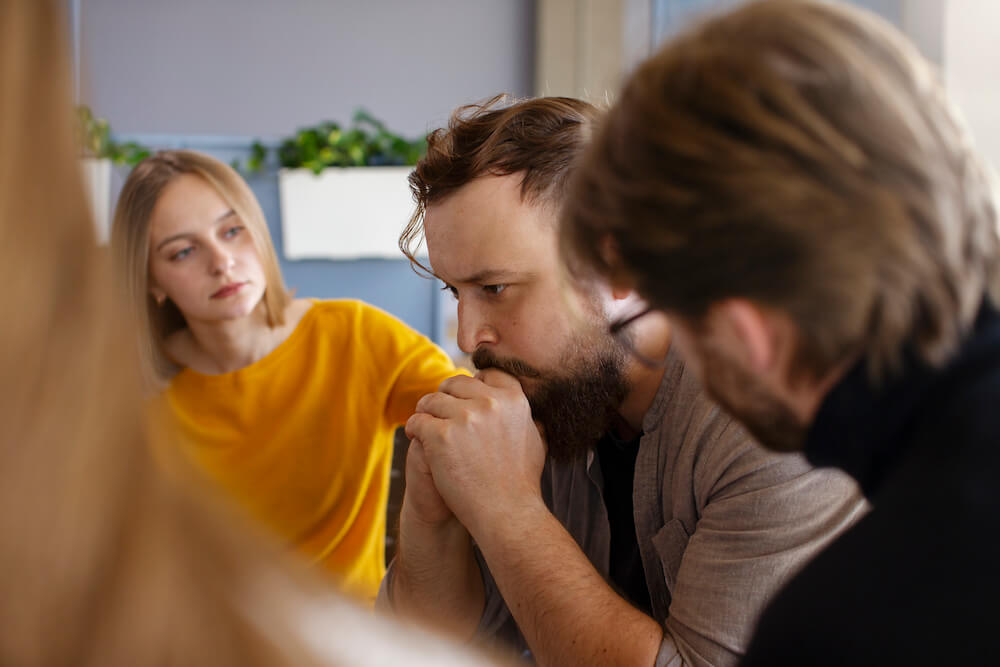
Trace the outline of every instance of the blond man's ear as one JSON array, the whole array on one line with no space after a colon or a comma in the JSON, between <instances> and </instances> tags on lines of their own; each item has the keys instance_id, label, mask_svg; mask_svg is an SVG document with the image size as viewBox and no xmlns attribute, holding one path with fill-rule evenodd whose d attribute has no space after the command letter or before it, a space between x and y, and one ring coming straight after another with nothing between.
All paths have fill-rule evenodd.
<instances>
[{"instance_id":1,"label":"blond man's ear","mask_svg":"<svg viewBox=\"0 0 1000 667\"><path fill-rule=\"evenodd\" d=\"M772 314L750 300L735 298L716 303L710 310L709 317L717 332L726 337L742 351L741 355L753 371L761 375L766 375L773 371L778 358L777 352L782 336Z\"/></svg>"}]
</instances>

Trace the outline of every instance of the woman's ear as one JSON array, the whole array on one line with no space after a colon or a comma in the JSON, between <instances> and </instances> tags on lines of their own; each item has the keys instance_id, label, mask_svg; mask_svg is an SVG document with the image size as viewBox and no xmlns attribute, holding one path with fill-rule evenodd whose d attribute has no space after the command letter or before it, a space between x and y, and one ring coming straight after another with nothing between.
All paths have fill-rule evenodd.
<instances>
[{"instance_id":1,"label":"woman's ear","mask_svg":"<svg viewBox=\"0 0 1000 667\"><path fill-rule=\"evenodd\" d=\"M778 332L768 313L749 300L741 299L729 299L718 304L714 307L716 311L715 315L736 340L734 342L743 348L745 357L754 371L760 374L768 374L773 368L777 361Z\"/></svg>"},{"instance_id":2,"label":"woman's ear","mask_svg":"<svg viewBox=\"0 0 1000 667\"><path fill-rule=\"evenodd\" d=\"M164 303L167 297L166 293L162 289L152 284L149 288L149 292L158 306L162 306Z\"/></svg>"}]
</instances>

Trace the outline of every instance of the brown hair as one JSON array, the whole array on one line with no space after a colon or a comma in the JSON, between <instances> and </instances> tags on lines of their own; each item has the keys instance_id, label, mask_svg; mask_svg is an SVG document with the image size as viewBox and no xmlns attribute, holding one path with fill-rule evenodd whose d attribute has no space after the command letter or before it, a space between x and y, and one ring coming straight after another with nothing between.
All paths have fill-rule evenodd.
<instances>
[{"instance_id":1,"label":"brown hair","mask_svg":"<svg viewBox=\"0 0 1000 667\"><path fill-rule=\"evenodd\" d=\"M415 212L400 238L399 246L415 268L431 273L415 256L423 237L423 219L427 206L440 201L480 176L523 173L522 198L529 202L541 202L562 206L571 167L582 152L590 136L590 131L600 112L596 107L584 101L563 97L544 97L517 101L502 94L486 101L461 107L451 115L447 128L440 128L429 134L427 155L419 161L409 179L412 192L417 204Z\"/></svg>"},{"instance_id":2,"label":"brown hair","mask_svg":"<svg viewBox=\"0 0 1000 667\"><path fill-rule=\"evenodd\" d=\"M229 166L210 156L191 150L173 150L158 152L137 165L131 172L121 191L114 215L112 234L116 281L120 292L133 311L139 336L140 355L147 383L153 387L162 386L177 369L165 352L164 343L170 334L187 326L178 307L168 300L160 307L149 293L150 226L152 213L164 188L180 175L189 174L199 177L209 184L234 211L251 235L263 266L267 285L264 298L270 327L282 324L291 297L285 286L263 212L249 187L240 175Z\"/></svg>"},{"instance_id":3,"label":"brown hair","mask_svg":"<svg viewBox=\"0 0 1000 667\"><path fill-rule=\"evenodd\" d=\"M623 273L656 306L696 322L713 303L735 296L787 311L802 331L797 357L799 368L819 375L861 349L875 378L894 368L907 345L928 363L942 363L952 354L998 276L996 214L989 176L973 150L932 69L897 31L870 13L837 4L797 0L764 0L711 19L669 43L632 75L578 170L564 214L563 249L606 274Z\"/></svg>"}]
</instances>

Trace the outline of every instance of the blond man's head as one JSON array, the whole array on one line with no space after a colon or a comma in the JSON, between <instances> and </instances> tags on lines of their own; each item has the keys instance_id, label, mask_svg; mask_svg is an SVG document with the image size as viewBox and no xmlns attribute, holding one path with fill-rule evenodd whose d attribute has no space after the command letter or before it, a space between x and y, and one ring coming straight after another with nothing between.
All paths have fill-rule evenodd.
<instances>
[{"instance_id":1,"label":"blond man's head","mask_svg":"<svg viewBox=\"0 0 1000 667\"><path fill-rule=\"evenodd\" d=\"M841 5L798 0L763 0L708 20L670 43L633 73L578 170L565 206L564 248L607 274L629 279L655 306L695 323L716 303L737 297L787 314L800 330L795 353L797 367L819 376L852 355L862 353L876 377L893 371L906 348L933 365L948 360L998 278L997 225L991 182L941 88L935 72L898 32L871 14Z\"/></svg>"}]
</instances>

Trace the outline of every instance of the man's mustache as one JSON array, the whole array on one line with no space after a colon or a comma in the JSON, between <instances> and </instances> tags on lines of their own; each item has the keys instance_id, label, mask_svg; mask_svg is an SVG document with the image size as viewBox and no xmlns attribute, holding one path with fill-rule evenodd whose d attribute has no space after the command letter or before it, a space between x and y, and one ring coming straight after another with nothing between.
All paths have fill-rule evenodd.
<instances>
[{"instance_id":1,"label":"man's mustache","mask_svg":"<svg viewBox=\"0 0 1000 667\"><path fill-rule=\"evenodd\" d=\"M515 358L502 358L497 356L491 351L485 348L477 348L472 355L472 361L477 370L484 370L490 368L495 368L511 375L528 378L538 378L542 377L542 373L537 369L523 361Z\"/></svg>"}]
</instances>

